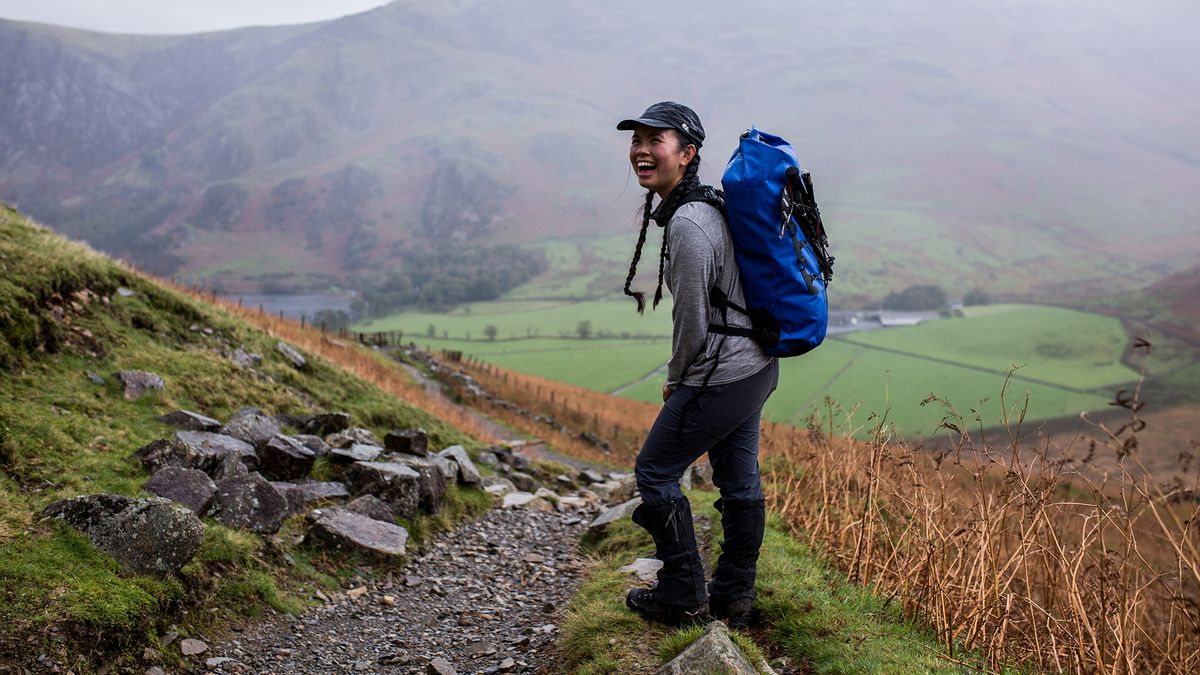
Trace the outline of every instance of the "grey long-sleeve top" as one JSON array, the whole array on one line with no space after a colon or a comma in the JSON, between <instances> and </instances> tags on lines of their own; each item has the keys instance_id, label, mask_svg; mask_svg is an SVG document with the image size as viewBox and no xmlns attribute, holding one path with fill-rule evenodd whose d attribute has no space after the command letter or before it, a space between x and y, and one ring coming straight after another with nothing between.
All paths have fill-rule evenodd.
<instances>
[{"instance_id":1,"label":"grey long-sleeve top","mask_svg":"<svg viewBox=\"0 0 1200 675\"><path fill-rule=\"evenodd\" d=\"M721 288L732 302L744 307L745 303L732 243L723 217L713 205L697 201L680 206L667 225L668 258L664 271L665 282L673 297L673 327L672 356L668 366L667 386L674 387L683 384L700 387L712 366L722 340L716 369L709 380L709 386L736 381L757 373L772 359L750 338L709 333L709 323L721 323L720 309L710 305L709 290L715 286ZM734 310L727 312L729 326L750 327L749 318Z\"/></svg>"}]
</instances>

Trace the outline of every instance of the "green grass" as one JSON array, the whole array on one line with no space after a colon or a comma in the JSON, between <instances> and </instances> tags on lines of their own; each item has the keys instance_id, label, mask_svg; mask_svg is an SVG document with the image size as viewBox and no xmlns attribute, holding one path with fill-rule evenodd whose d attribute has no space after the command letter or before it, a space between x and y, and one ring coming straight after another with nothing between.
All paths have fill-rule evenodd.
<instances>
[{"instance_id":1,"label":"green grass","mask_svg":"<svg viewBox=\"0 0 1200 675\"><path fill-rule=\"evenodd\" d=\"M756 605L770 626L754 634L767 640L754 643L749 634L734 634L750 653L782 656L814 673L962 672L956 663L945 657L933 636L901 616L898 609L862 588L844 583L844 578L788 535L778 518L770 518L758 567ZM632 581L617 569L638 557L652 556L653 545L646 533L627 519L610 525L602 537L583 542L592 560L589 571L565 618L560 644L566 667L577 673L626 672L654 668L681 652L701 631L696 628L671 629L644 621L624 607L623 596ZM719 515L709 504L717 497L714 493L691 492L694 512L712 524L706 535L698 528L698 535L717 543L721 536ZM720 547L710 547L715 560Z\"/></svg>"},{"instance_id":2,"label":"green grass","mask_svg":"<svg viewBox=\"0 0 1200 675\"><path fill-rule=\"evenodd\" d=\"M846 337L846 341L1003 373L1012 365L1021 366L1020 377L1040 380L1078 389L1109 387L1135 380L1138 374L1120 361L1129 338L1123 326L1115 319L1097 314L1060 308L1025 305L993 305L965 308L966 318L928 322L917 326L852 334Z\"/></svg>"},{"instance_id":3,"label":"green grass","mask_svg":"<svg viewBox=\"0 0 1200 675\"><path fill-rule=\"evenodd\" d=\"M780 385L763 410L768 420L802 425L813 415L827 415L826 396L835 403L834 426L863 438L885 413L900 434L910 437L934 435L945 416L952 413L941 403L923 403L933 395L947 402L973 426L995 426L1015 417L1013 405L1029 400L1027 418L1030 422L1105 408L1113 389L1136 379L1137 373L1119 362L1127 338L1123 326L1109 317L1066 309L1024 305L999 305L966 309L966 318L938 320L915 327L872 331L831 338L809 355L781 360ZM636 381L661 367L670 355L670 341L538 338L525 340L430 340L418 335L412 339L433 349L454 349L496 365L608 393ZM613 308L612 321L629 320L622 303L531 301L520 303L486 303L442 317L438 325L485 320L501 327L547 319L551 326L570 326L590 307ZM621 392L625 397L656 403L661 401L662 374ZM1173 369L1172 386L1191 387L1196 379L1187 368ZM1008 411L999 401L1009 367L1018 364L1008 385ZM423 314L418 322L438 322L438 315Z\"/></svg>"},{"instance_id":4,"label":"green grass","mask_svg":"<svg viewBox=\"0 0 1200 675\"><path fill-rule=\"evenodd\" d=\"M257 406L272 414L341 410L380 436L392 428L420 426L428 430L433 447L462 443L475 450L480 443L442 421L310 354L308 368L297 371L274 350L275 340L221 310L148 282L101 256L24 222L12 211L0 210L0 626L0 652L16 654L34 649L80 655L84 669L137 657L163 625L177 622L183 632L206 630L225 619L266 610L294 613L305 607L310 589L336 583L338 560L291 545L286 535L270 545L262 536L232 530L209 520L201 551L175 578L164 580L118 574L116 564L68 528L37 520L37 514L54 499L107 491L136 497L147 475L130 455L141 446L174 431L153 418L180 406L223 419L242 407ZM443 513L411 522L414 545L491 505L491 496L475 491L451 490ZM125 400L112 373L127 369L145 369L162 375L167 390L134 402ZM264 356L258 376L234 366L220 351L239 345ZM298 533L303 524L299 515L286 522L283 533ZM189 329L192 323L213 328L213 336ZM107 378L103 385L93 384L85 374L91 372ZM128 298L114 292L119 285L134 291ZM53 319L52 304L65 312Z\"/></svg>"}]
</instances>

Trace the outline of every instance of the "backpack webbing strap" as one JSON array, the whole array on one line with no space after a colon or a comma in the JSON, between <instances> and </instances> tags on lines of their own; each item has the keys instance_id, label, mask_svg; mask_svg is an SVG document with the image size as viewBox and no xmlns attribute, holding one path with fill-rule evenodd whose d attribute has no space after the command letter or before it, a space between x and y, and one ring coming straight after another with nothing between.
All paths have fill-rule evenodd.
<instances>
[{"instance_id":1,"label":"backpack webbing strap","mask_svg":"<svg viewBox=\"0 0 1200 675\"><path fill-rule=\"evenodd\" d=\"M710 292L710 303L721 310L722 324L710 323L708 330L713 333L729 336L728 335L754 338L756 334L752 328L729 326L727 318L727 310L731 309L749 317L749 310L730 301L725 293L715 286Z\"/></svg>"}]
</instances>

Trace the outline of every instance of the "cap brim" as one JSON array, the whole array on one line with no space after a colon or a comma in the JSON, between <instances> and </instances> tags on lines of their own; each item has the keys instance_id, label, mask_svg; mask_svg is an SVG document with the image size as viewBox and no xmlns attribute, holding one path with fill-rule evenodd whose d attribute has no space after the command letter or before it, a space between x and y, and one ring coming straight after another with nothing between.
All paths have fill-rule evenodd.
<instances>
[{"instance_id":1,"label":"cap brim","mask_svg":"<svg viewBox=\"0 0 1200 675\"><path fill-rule=\"evenodd\" d=\"M622 121L617 125L616 129L622 131L630 131L635 130L637 126L641 125L656 128L675 128L675 125L659 120L648 118L638 118L636 119L626 119Z\"/></svg>"}]
</instances>

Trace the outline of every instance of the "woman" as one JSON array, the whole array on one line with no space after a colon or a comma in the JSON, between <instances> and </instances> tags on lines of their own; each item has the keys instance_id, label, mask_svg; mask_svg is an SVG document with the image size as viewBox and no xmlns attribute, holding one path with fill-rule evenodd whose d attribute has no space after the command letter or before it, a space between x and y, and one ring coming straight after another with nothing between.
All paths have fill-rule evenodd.
<instances>
[{"instance_id":1,"label":"woman","mask_svg":"<svg viewBox=\"0 0 1200 675\"><path fill-rule=\"evenodd\" d=\"M749 327L749 320L735 311L726 316L709 302L713 289L721 290L733 304L745 305L732 245L723 216L720 193L699 183L698 174L704 131L698 117L689 107L670 101L652 104L639 118L622 120L616 129L633 132L629 158L641 186L647 189L640 232L624 291L636 300L639 313L644 310L644 294L630 290L651 219L665 229L653 306L661 300L664 279L673 297L673 340L667 380L663 390L664 405L636 458L635 475L643 502L633 513L633 521L647 530L655 542L656 556L663 564L654 587L628 591L626 605L648 619L673 625L703 619L708 612L738 628L749 625L757 559L764 529L765 511L757 460L760 409L778 381L778 364L747 337L711 334L710 323ZM678 482L692 462L707 452L720 496L715 505L722 514L722 552L707 589L697 546L689 503ZM661 199L657 209L652 208L655 194Z\"/></svg>"}]
</instances>

